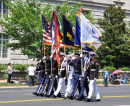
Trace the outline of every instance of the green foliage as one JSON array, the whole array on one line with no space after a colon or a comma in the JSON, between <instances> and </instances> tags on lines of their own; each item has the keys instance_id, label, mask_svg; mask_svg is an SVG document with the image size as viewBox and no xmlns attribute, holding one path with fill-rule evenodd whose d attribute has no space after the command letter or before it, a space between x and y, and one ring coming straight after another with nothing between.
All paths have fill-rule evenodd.
<instances>
[{"instance_id":1,"label":"green foliage","mask_svg":"<svg viewBox=\"0 0 130 106\"><path fill-rule=\"evenodd\" d=\"M22 65L18 64L16 65L17 64L13 65L13 67L15 70L19 70L21 72L27 70L28 65Z\"/></svg>"},{"instance_id":2,"label":"green foliage","mask_svg":"<svg viewBox=\"0 0 130 106\"><path fill-rule=\"evenodd\" d=\"M120 67L122 68L118 68L118 70L126 71L130 71L130 68L128 67Z\"/></svg>"},{"instance_id":3,"label":"green foliage","mask_svg":"<svg viewBox=\"0 0 130 106\"><path fill-rule=\"evenodd\" d=\"M117 69L114 67L110 66L106 66L102 69L105 70L103 69L109 70L109 73L111 73L115 71Z\"/></svg>"},{"instance_id":4,"label":"green foliage","mask_svg":"<svg viewBox=\"0 0 130 106\"><path fill-rule=\"evenodd\" d=\"M0 67L0 73L2 69L3 71L4 69L4 68L1 64Z\"/></svg>"},{"instance_id":5,"label":"green foliage","mask_svg":"<svg viewBox=\"0 0 130 106\"><path fill-rule=\"evenodd\" d=\"M105 9L107 10L104 13L104 19L100 19L99 18L98 23L100 26L104 31L102 35L104 35L100 39L102 43L102 47L97 51L98 56L96 57L100 63L101 67L108 66L113 66L117 68L126 66L129 67L130 61L130 41L129 43L130 36L128 32L130 30L126 30L126 23L124 21L125 16L126 18L125 10L121 9L121 7L116 7L112 5Z\"/></svg>"}]
</instances>

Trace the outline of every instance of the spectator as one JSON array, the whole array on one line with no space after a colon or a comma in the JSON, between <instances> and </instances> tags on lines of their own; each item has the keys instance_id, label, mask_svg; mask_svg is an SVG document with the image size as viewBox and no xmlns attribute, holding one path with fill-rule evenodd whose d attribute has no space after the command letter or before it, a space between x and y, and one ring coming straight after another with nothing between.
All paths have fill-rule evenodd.
<instances>
[{"instance_id":1,"label":"spectator","mask_svg":"<svg viewBox=\"0 0 130 106\"><path fill-rule=\"evenodd\" d=\"M105 85L104 83L105 87L108 87L108 80L109 74L109 70L105 72L105 77L104 75L105 79Z\"/></svg>"},{"instance_id":2,"label":"spectator","mask_svg":"<svg viewBox=\"0 0 130 106\"><path fill-rule=\"evenodd\" d=\"M31 82L34 87L35 78L36 74L35 67L34 68L32 63L31 65L28 69L29 82L29 86L31 86Z\"/></svg>"},{"instance_id":3,"label":"spectator","mask_svg":"<svg viewBox=\"0 0 130 106\"><path fill-rule=\"evenodd\" d=\"M104 69L103 74L103 83L105 86L105 77L106 69Z\"/></svg>"},{"instance_id":4,"label":"spectator","mask_svg":"<svg viewBox=\"0 0 130 106\"><path fill-rule=\"evenodd\" d=\"M8 63L8 77L7 82L9 85L12 74L12 69L13 65L12 67L11 63Z\"/></svg>"}]
</instances>

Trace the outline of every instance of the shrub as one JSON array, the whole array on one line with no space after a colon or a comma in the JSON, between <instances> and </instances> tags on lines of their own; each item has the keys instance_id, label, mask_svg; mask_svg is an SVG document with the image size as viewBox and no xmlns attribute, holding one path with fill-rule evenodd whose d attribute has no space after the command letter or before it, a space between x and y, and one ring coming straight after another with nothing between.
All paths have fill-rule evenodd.
<instances>
[{"instance_id":1,"label":"shrub","mask_svg":"<svg viewBox=\"0 0 130 106\"><path fill-rule=\"evenodd\" d=\"M118 68L118 70L126 71L130 71L130 68L128 67L121 67L123 68Z\"/></svg>"},{"instance_id":2,"label":"shrub","mask_svg":"<svg viewBox=\"0 0 130 106\"><path fill-rule=\"evenodd\" d=\"M17 65L13 65L13 67L15 70L19 70L21 72L28 69L27 68L25 65L21 65L19 64Z\"/></svg>"},{"instance_id":3,"label":"shrub","mask_svg":"<svg viewBox=\"0 0 130 106\"><path fill-rule=\"evenodd\" d=\"M4 69L4 68L1 64L0 67L0 73L2 69L3 71Z\"/></svg>"},{"instance_id":4,"label":"shrub","mask_svg":"<svg viewBox=\"0 0 130 106\"><path fill-rule=\"evenodd\" d=\"M114 67L110 66L106 66L102 69L105 70L103 69L109 70L109 73L111 73L115 71L117 69Z\"/></svg>"}]
</instances>

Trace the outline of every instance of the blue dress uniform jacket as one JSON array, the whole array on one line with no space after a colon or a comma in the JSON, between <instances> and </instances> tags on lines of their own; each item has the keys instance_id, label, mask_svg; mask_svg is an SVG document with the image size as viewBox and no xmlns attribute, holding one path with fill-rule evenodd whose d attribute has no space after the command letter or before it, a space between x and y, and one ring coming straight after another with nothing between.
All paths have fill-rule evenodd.
<instances>
[{"instance_id":1,"label":"blue dress uniform jacket","mask_svg":"<svg viewBox=\"0 0 130 106\"><path fill-rule=\"evenodd\" d=\"M90 67L92 68L89 69L90 73L90 78L89 76L90 80L92 80L95 78L98 78L98 70L99 72L98 67L98 61L96 60L94 60L90 62Z\"/></svg>"}]
</instances>

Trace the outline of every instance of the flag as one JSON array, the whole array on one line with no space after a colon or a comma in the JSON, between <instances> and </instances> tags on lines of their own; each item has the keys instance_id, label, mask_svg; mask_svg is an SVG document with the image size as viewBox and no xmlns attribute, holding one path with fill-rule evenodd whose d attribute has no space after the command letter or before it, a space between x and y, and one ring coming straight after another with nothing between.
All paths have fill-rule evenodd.
<instances>
[{"instance_id":1,"label":"flag","mask_svg":"<svg viewBox=\"0 0 130 106\"><path fill-rule=\"evenodd\" d=\"M64 45L68 47L74 47L74 28L72 24L68 21L63 13L62 12L62 16L63 28L63 35L64 41Z\"/></svg>"},{"instance_id":2,"label":"flag","mask_svg":"<svg viewBox=\"0 0 130 106\"><path fill-rule=\"evenodd\" d=\"M59 23L55 9L52 14L51 22L50 25L52 32L52 44L51 53L57 52L56 53L56 58L58 65L60 65L59 56L60 40L61 40L60 37L60 32Z\"/></svg>"},{"instance_id":3,"label":"flag","mask_svg":"<svg viewBox=\"0 0 130 106\"><path fill-rule=\"evenodd\" d=\"M81 37L81 33L80 20L79 14L77 13L75 17L75 32L74 45L75 47L81 49L81 39L80 41ZM82 49L88 51L93 51L93 49L92 49L85 44L82 44Z\"/></svg>"},{"instance_id":4,"label":"flag","mask_svg":"<svg viewBox=\"0 0 130 106\"><path fill-rule=\"evenodd\" d=\"M43 15L42 13L42 24L43 36L43 40L44 44L51 45L52 44L52 40L49 34L50 31L48 27L49 26L48 22Z\"/></svg>"},{"instance_id":5,"label":"flag","mask_svg":"<svg viewBox=\"0 0 130 106\"><path fill-rule=\"evenodd\" d=\"M50 32L49 23L45 18L42 13L42 24L43 36L43 40L44 44L51 45L52 45L52 38L50 36ZM60 47L61 47L65 48L64 47L62 40L60 38Z\"/></svg>"},{"instance_id":6,"label":"flag","mask_svg":"<svg viewBox=\"0 0 130 106\"><path fill-rule=\"evenodd\" d=\"M81 26L81 44L85 44L89 47L95 51L95 50L99 49L102 45L99 40L99 37L103 36L101 34L96 27L92 25L88 19L81 13L80 12Z\"/></svg>"}]
</instances>

